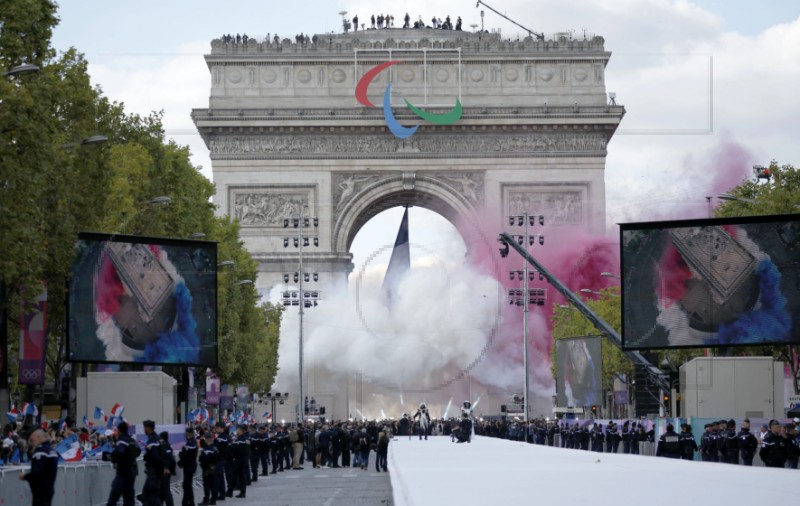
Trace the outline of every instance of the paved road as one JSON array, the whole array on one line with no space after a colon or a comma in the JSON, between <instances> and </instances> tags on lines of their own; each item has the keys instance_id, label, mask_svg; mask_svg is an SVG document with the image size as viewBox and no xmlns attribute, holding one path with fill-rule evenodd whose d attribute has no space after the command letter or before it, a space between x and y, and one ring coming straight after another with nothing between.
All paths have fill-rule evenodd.
<instances>
[{"instance_id":1,"label":"paved road","mask_svg":"<svg viewBox=\"0 0 800 506\"><path fill-rule=\"evenodd\" d=\"M303 470L279 472L268 477L259 477L258 481L247 487L246 498L229 498L225 501L217 504L223 506L393 506L392 489L388 473L362 470L357 468L324 468L316 469L307 466ZM198 503L202 500L202 488L196 481L195 496ZM181 494L178 487L173 487L175 504L180 504Z\"/></svg>"}]
</instances>

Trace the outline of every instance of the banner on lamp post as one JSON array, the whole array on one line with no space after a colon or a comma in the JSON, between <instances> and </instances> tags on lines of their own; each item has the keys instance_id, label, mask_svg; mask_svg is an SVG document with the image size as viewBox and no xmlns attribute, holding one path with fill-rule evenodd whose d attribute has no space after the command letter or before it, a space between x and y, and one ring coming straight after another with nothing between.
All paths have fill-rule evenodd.
<instances>
[{"instance_id":1,"label":"banner on lamp post","mask_svg":"<svg viewBox=\"0 0 800 506\"><path fill-rule=\"evenodd\" d=\"M42 291L27 309L22 302L20 308L20 318L19 383L27 385L43 385L45 378L45 366L46 344L45 336L46 330L47 288L45 284Z\"/></svg>"},{"instance_id":2,"label":"banner on lamp post","mask_svg":"<svg viewBox=\"0 0 800 506\"><path fill-rule=\"evenodd\" d=\"M234 407L233 402L235 391L233 385L222 385L221 389L219 405L220 410L233 410Z\"/></svg>"},{"instance_id":3,"label":"banner on lamp post","mask_svg":"<svg viewBox=\"0 0 800 506\"><path fill-rule=\"evenodd\" d=\"M207 405L215 406L220 404L220 379L213 374L209 369L206 373L206 384L205 401Z\"/></svg>"}]
</instances>

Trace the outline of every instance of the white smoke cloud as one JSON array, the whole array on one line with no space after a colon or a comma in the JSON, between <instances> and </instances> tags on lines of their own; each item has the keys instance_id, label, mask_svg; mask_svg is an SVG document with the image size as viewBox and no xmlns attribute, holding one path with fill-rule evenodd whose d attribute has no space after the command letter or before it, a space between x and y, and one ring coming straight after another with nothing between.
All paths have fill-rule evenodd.
<instances>
[{"instance_id":1,"label":"white smoke cloud","mask_svg":"<svg viewBox=\"0 0 800 506\"><path fill-rule=\"evenodd\" d=\"M358 279L347 288L339 287L326 292L324 301L316 308L306 309L304 320L304 355L306 368L323 370L340 377L360 370L365 382L383 384L395 389L423 390L432 389L451 379L481 356L501 318L499 311L502 287L495 279L478 273L465 266L446 267L439 263L412 268L400 283L390 309L380 291L380 277L374 271ZM279 375L276 385L297 384L299 319L296 309L290 309L285 314L281 330Z\"/></svg>"}]
</instances>

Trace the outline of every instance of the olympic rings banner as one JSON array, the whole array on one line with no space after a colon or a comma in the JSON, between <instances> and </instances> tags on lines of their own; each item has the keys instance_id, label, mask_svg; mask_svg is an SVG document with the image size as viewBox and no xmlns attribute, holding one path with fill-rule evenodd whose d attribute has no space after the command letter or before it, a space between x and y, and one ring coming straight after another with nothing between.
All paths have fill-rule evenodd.
<instances>
[{"instance_id":1,"label":"olympic rings banner","mask_svg":"<svg viewBox=\"0 0 800 506\"><path fill-rule=\"evenodd\" d=\"M462 114L462 107L460 100L456 98L455 106L448 112L440 114L430 113L411 104L405 97L404 102L411 112L423 120L436 125L452 125L460 119ZM416 124L412 127L406 127L400 124L392 112L391 99L392 82L390 80L384 93L383 100L383 113L388 128L393 135L400 139L406 139L415 133L420 125ZM357 101L364 106L373 108L377 107L367 98L367 90L370 83L384 70L396 64L405 63L401 60L392 60L376 66L367 71L358 82L355 89L355 96Z\"/></svg>"},{"instance_id":2,"label":"olympic rings banner","mask_svg":"<svg viewBox=\"0 0 800 506\"><path fill-rule=\"evenodd\" d=\"M45 377L46 329L47 289L45 285L41 294L32 302L27 311L23 303L20 307L20 320L19 383L27 385L39 385L44 384Z\"/></svg>"}]
</instances>

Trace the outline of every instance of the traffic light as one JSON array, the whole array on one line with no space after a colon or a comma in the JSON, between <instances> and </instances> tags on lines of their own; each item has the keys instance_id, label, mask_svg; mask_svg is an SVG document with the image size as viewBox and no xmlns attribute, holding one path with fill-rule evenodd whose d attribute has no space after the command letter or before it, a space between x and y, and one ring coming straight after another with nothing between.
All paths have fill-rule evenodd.
<instances>
[{"instance_id":1,"label":"traffic light","mask_svg":"<svg viewBox=\"0 0 800 506\"><path fill-rule=\"evenodd\" d=\"M665 404L669 404L670 400L670 396L668 394L664 394L663 396L663 400Z\"/></svg>"},{"instance_id":2,"label":"traffic light","mask_svg":"<svg viewBox=\"0 0 800 506\"><path fill-rule=\"evenodd\" d=\"M594 406L591 406L591 410L594 417L595 416L598 414L598 408L600 408L596 405L592 405Z\"/></svg>"}]
</instances>

